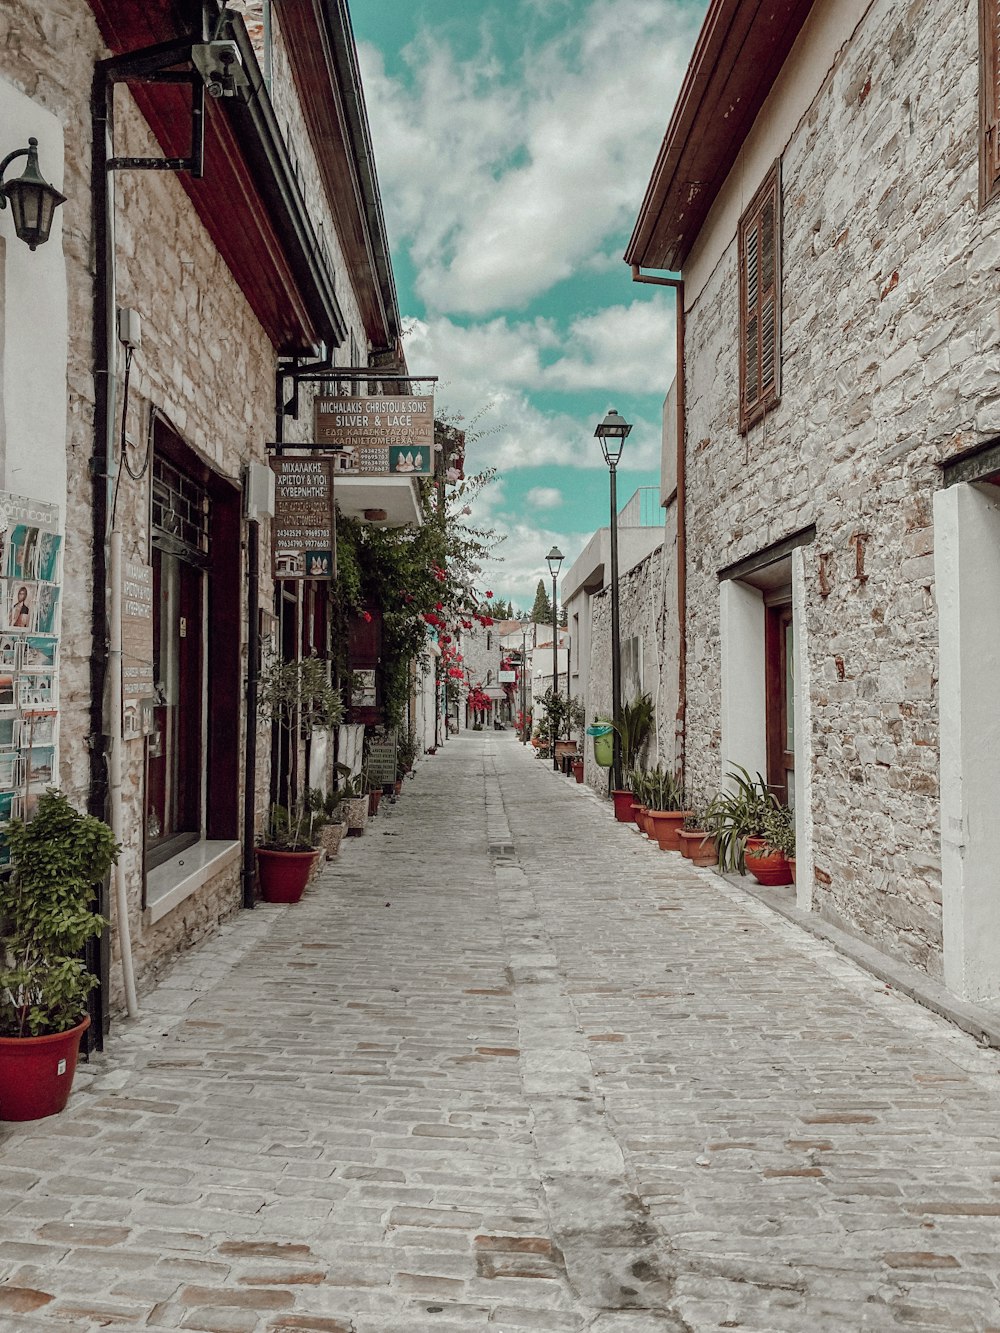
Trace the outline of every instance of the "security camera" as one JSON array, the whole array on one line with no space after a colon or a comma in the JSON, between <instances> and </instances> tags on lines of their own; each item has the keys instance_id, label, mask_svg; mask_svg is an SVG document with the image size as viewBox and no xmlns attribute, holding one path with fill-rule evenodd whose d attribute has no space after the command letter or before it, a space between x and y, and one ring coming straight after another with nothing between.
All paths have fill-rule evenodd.
<instances>
[{"instance_id":1,"label":"security camera","mask_svg":"<svg viewBox=\"0 0 1000 1333\"><path fill-rule=\"evenodd\" d=\"M236 98L246 100L250 92L250 84L236 42L229 40L219 40L193 45L191 49L192 61L205 82L206 91L214 98Z\"/></svg>"}]
</instances>

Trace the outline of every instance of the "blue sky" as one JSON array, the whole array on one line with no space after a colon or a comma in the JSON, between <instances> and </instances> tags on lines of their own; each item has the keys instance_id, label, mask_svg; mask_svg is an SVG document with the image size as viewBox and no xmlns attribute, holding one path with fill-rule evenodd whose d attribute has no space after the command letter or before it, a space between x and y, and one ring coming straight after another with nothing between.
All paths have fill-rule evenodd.
<instances>
[{"instance_id":1,"label":"blue sky","mask_svg":"<svg viewBox=\"0 0 1000 1333\"><path fill-rule=\"evenodd\" d=\"M557 543L571 563L594 530L608 522L608 474L593 430L611 405L635 424L618 474L621 504L638 485L657 484L662 400L673 374L673 296L666 289L633 284L623 254L702 18L703 0L392 0L351 0L352 13L411 371L437 374L436 409L461 414L482 438L468 450L467 471L495 465L501 475L477 505L475 520L508 535L486 580L495 593L529 607L550 545Z\"/></svg>"}]
</instances>

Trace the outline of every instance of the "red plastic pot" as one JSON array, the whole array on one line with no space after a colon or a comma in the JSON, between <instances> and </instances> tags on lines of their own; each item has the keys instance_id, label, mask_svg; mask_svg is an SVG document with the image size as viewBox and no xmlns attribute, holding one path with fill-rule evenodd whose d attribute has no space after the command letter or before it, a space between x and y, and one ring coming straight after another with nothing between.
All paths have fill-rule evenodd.
<instances>
[{"instance_id":1,"label":"red plastic pot","mask_svg":"<svg viewBox=\"0 0 1000 1333\"><path fill-rule=\"evenodd\" d=\"M584 780L584 760L575 760L572 766L573 776L578 784L582 784Z\"/></svg>"},{"instance_id":2,"label":"red plastic pot","mask_svg":"<svg viewBox=\"0 0 1000 1333\"><path fill-rule=\"evenodd\" d=\"M0 1037L0 1120L20 1122L41 1119L58 1113L64 1109L69 1097L77 1062L81 1036L91 1023L88 1015L76 1026L62 1033L36 1037Z\"/></svg>"},{"instance_id":3,"label":"red plastic pot","mask_svg":"<svg viewBox=\"0 0 1000 1333\"><path fill-rule=\"evenodd\" d=\"M298 852L286 852L256 848L261 891L264 901L271 903L295 903L300 901L319 854L318 850Z\"/></svg>"},{"instance_id":4,"label":"red plastic pot","mask_svg":"<svg viewBox=\"0 0 1000 1333\"><path fill-rule=\"evenodd\" d=\"M678 834L681 854L696 866L709 867L717 864L718 858L716 843L714 837L701 830L689 830L681 829Z\"/></svg>"},{"instance_id":5,"label":"red plastic pot","mask_svg":"<svg viewBox=\"0 0 1000 1333\"><path fill-rule=\"evenodd\" d=\"M632 822L634 817L632 808L634 801L633 793L629 790L612 790L612 796L616 821L625 823Z\"/></svg>"},{"instance_id":6,"label":"red plastic pot","mask_svg":"<svg viewBox=\"0 0 1000 1333\"><path fill-rule=\"evenodd\" d=\"M650 836L656 840L661 850L668 851L680 851L679 833L684 820L689 816L690 811L660 811L650 809L647 816Z\"/></svg>"},{"instance_id":7,"label":"red plastic pot","mask_svg":"<svg viewBox=\"0 0 1000 1333\"><path fill-rule=\"evenodd\" d=\"M764 849L767 845L765 839L757 837L748 837L746 841L744 854L747 871L763 886L780 886L793 883L791 867L785 855L779 852L764 853Z\"/></svg>"}]
</instances>

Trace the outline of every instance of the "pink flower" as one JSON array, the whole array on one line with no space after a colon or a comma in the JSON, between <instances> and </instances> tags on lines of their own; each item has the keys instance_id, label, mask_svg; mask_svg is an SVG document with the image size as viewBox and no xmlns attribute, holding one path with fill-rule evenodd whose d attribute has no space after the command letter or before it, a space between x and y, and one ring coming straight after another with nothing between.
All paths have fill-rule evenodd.
<instances>
[{"instance_id":1,"label":"pink flower","mask_svg":"<svg viewBox=\"0 0 1000 1333\"><path fill-rule=\"evenodd\" d=\"M493 596L493 592L489 590L488 589L484 595L488 598L492 598Z\"/></svg>"},{"instance_id":2,"label":"pink flower","mask_svg":"<svg viewBox=\"0 0 1000 1333\"><path fill-rule=\"evenodd\" d=\"M372 619L371 614L367 611L362 612L362 619L367 623L371 623Z\"/></svg>"}]
</instances>

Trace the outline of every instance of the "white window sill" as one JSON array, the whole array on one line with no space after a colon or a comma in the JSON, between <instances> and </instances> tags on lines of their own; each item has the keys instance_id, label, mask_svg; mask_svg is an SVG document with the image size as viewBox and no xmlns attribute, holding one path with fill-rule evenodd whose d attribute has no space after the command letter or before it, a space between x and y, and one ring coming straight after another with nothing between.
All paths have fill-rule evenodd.
<instances>
[{"instance_id":1,"label":"white window sill","mask_svg":"<svg viewBox=\"0 0 1000 1333\"><path fill-rule=\"evenodd\" d=\"M186 899L238 859L240 855L240 842L203 839L149 872L147 876L147 905L143 915L144 925L155 924Z\"/></svg>"}]
</instances>

